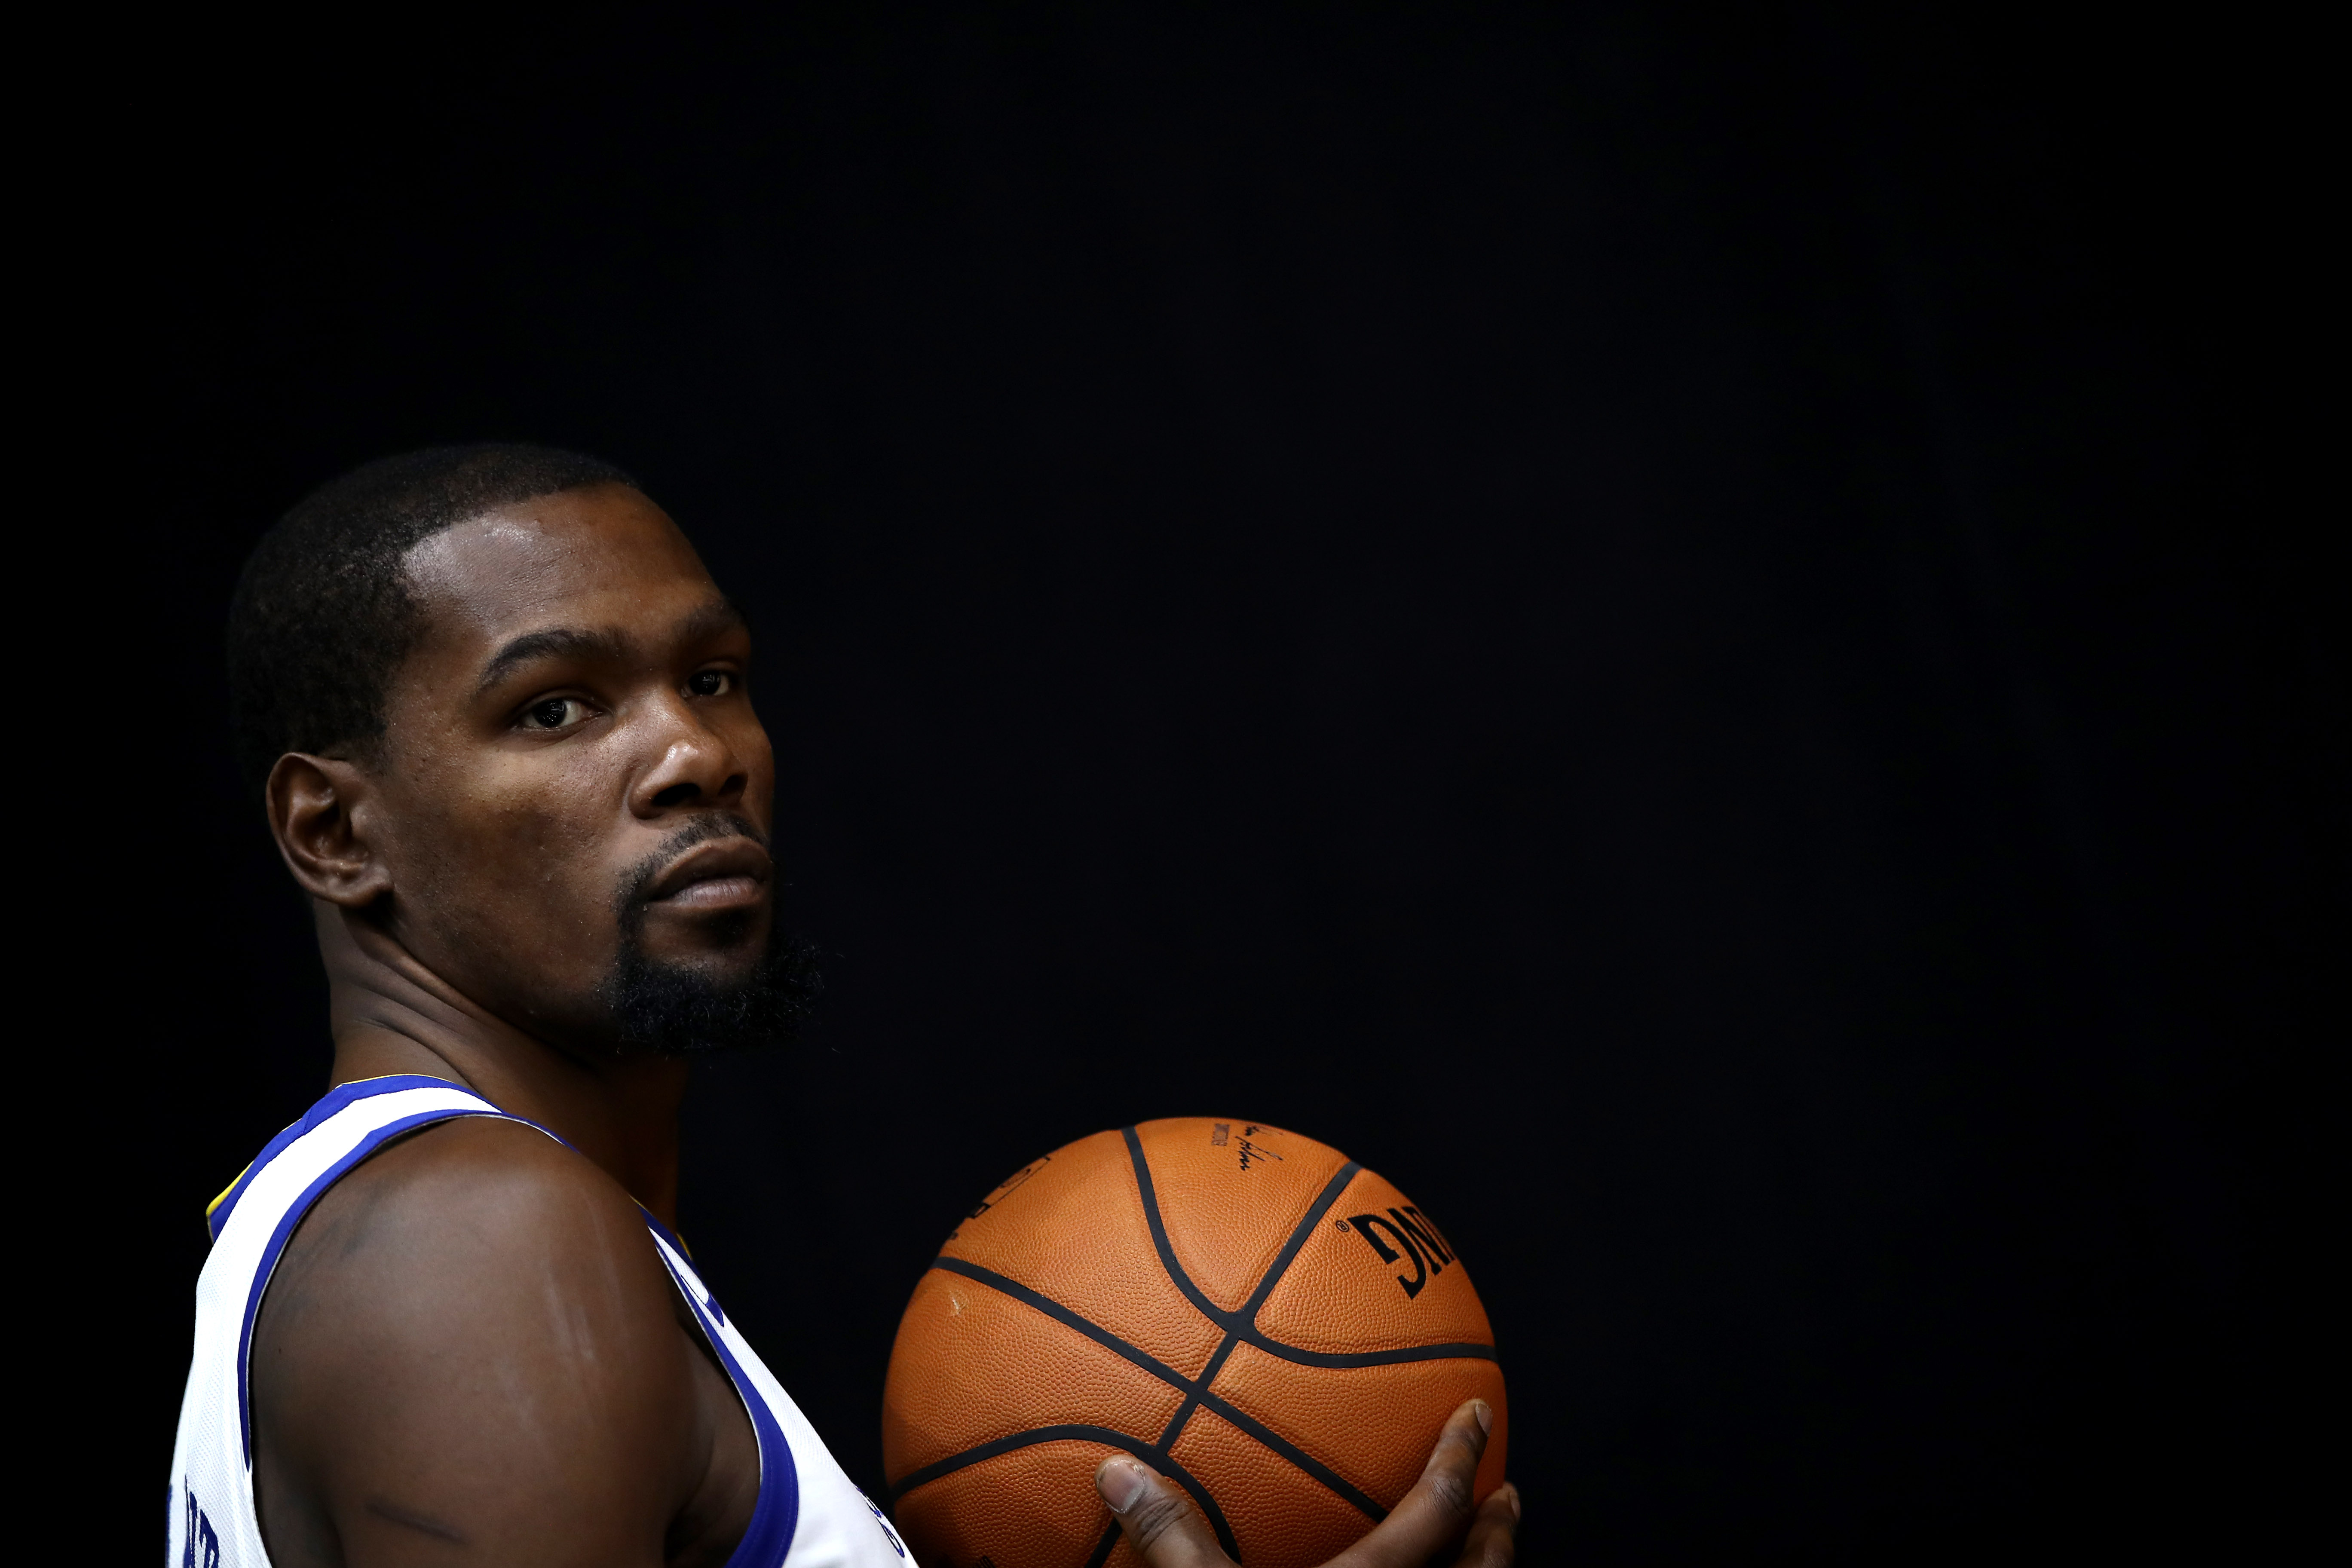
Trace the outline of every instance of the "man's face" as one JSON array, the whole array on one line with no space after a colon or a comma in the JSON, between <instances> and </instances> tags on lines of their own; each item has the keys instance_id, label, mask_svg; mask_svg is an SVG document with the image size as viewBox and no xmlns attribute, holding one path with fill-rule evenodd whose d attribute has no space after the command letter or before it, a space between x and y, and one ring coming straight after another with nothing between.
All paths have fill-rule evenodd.
<instances>
[{"instance_id":1,"label":"man's face","mask_svg":"<svg viewBox=\"0 0 2352 1568\"><path fill-rule=\"evenodd\" d=\"M772 752L748 694L749 634L677 527L643 494L615 485L551 495L489 512L421 542L404 561L425 630L389 688L378 799L367 832L393 871L390 928L414 955L478 1005L545 1039L594 1049L619 1044L613 987L625 961L723 991L747 984L760 968L773 927Z\"/></svg>"}]
</instances>

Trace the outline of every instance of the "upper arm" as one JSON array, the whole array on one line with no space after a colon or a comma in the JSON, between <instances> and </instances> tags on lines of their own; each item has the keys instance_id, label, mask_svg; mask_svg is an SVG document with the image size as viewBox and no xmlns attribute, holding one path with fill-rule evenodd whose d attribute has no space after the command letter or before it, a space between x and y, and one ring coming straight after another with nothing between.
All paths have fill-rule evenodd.
<instances>
[{"instance_id":1,"label":"upper arm","mask_svg":"<svg viewBox=\"0 0 2352 1568\"><path fill-rule=\"evenodd\" d=\"M696 1351L677 1323L671 1282L632 1203L586 1161L528 1127L486 1118L444 1123L379 1154L325 1194L298 1231L270 1283L256 1328L251 1360L257 1486L271 1553L282 1563L537 1562L650 1564L663 1561L665 1533L709 1463L711 1417L696 1387Z\"/></svg>"}]
</instances>

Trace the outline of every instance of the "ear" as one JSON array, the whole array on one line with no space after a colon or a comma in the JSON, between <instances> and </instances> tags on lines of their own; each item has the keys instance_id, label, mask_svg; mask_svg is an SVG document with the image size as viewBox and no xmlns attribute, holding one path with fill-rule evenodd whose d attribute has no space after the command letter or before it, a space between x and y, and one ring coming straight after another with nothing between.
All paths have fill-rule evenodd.
<instances>
[{"instance_id":1,"label":"ear","mask_svg":"<svg viewBox=\"0 0 2352 1568\"><path fill-rule=\"evenodd\" d=\"M311 896L348 909L363 908L392 889L391 870L365 831L370 780L351 762L302 753L287 753L274 764L266 785L266 806L272 833L296 881Z\"/></svg>"}]
</instances>

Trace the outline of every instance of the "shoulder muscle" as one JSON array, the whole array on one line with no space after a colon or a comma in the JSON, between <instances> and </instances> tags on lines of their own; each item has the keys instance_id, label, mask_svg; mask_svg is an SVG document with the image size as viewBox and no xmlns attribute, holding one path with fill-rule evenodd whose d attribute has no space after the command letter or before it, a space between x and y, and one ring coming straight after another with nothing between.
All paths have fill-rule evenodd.
<instances>
[{"instance_id":1,"label":"shoulder muscle","mask_svg":"<svg viewBox=\"0 0 2352 1568\"><path fill-rule=\"evenodd\" d=\"M257 1486L273 1554L299 1562L314 1541L331 1561L459 1560L659 1563L667 1527L695 1484L710 1443L709 1409L696 1397L696 1352L678 1325L670 1282L634 1205L601 1170L531 1128L486 1117L441 1123L381 1153L327 1192L298 1230L272 1279L256 1327L251 1363Z\"/></svg>"}]
</instances>

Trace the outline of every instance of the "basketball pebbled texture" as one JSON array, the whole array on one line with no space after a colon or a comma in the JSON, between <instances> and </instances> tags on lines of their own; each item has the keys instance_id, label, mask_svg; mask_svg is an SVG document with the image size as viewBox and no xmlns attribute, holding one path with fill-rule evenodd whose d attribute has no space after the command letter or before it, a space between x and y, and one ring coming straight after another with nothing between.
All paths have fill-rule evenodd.
<instances>
[{"instance_id":1,"label":"basketball pebbled texture","mask_svg":"<svg viewBox=\"0 0 2352 1568\"><path fill-rule=\"evenodd\" d=\"M1504 1384L1484 1307L1445 1237L1395 1186L1318 1142L1264 1124L1181 1117L1097 1134L1053 1152L1002 1183L951 1235L912 1295L895 1343L884 1399L884 1458L898 1527L924 1568L1141 1568L1091 1484L1100 1459L1124 1449L1183 1487L1227 1551L1248 1568L1315 1568L1360 1537L1411 1489L1447 1415L1465 1398L1486 1398L1496 1417L1475 1487L1481 1500L1503 1481L1507 1434Z\"/></svg>"}]
</instances>

